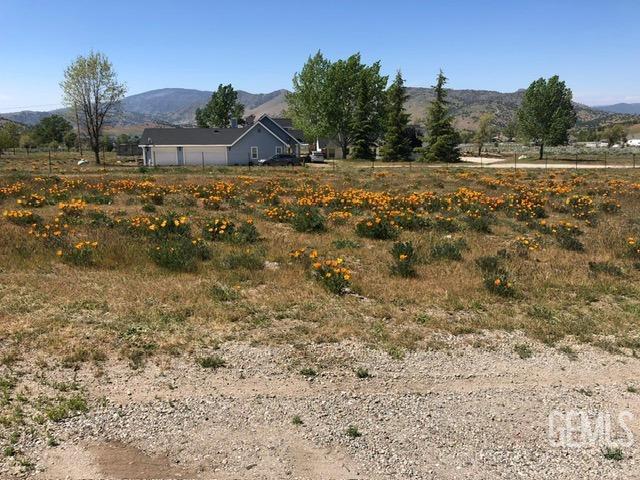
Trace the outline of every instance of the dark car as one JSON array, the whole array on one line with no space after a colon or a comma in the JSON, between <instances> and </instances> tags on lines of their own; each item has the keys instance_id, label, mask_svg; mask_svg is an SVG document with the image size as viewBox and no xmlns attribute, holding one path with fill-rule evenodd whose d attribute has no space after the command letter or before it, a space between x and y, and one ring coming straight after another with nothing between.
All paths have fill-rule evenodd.
<instances>
[{"instance_id":1,"label":"dark car","mask_svg":"<svg viewBox=\"0 0 640 480\"><path fill-rule=\"evenodd\" d=\"M292 154L276 154L271 157L266 159L262 159L258 161L258 165L263 166L298 166L302 164L301 159Z\"/></svg>"}]
</instances>

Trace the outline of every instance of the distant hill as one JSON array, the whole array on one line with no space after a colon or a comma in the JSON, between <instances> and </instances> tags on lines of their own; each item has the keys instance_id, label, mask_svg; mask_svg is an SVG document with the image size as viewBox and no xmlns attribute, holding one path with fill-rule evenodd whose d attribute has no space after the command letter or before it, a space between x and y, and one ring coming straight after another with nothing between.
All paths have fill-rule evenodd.
<instances>
[{"instance_id":1,"label":"distant hill","mask_svg":"<svg viewBox=\"0 0 640 480\"><path fill-rule=\"evenodd\" d=\"M166 88L146 92L126 97L122 103L122 112L111 123L111 128L121 127L127 130L142 130L141 126L145 124L173 125L186 126L195 125L195 111L210 99L212 92L199 90L179 88ZM497 126L503 127L514 118L523 96L523 90L508 93L480 90L449 90L449 99L456 126L461 129L474 130L480 117L485 112L495 113ZM286 98L287 90L281 89L269 93L255 94L238 90L239 99L245 106L245 114L258 116L264 113L272 115L280 115L287 107ZM624 112L610 112L602 107L594 108L575 103L580 125L595 126L617 122L639 122L639 119ZM432 88L409 87L407 91L409 98L406 105L407 110L411 115L412 121L418 123L424 118L427 107L433 98ZM48 112L27 111L2 114L4 118L30 125L37 123L41 118L55 113L64 114L65 109ZM640 104L637 111L640 115Z\"/></svg>"},{"instance_id":2,"label":"distant hill","mask_svg":"<svg viewBox=\"0 0 640 480\"><path fill-rule=\"evenodd\" d=\"M596 110L613 113L623 114L640 115L640 103L617 103L619 104L601 106L597 106L591 107Z\"/></svg>"}]
</instances>

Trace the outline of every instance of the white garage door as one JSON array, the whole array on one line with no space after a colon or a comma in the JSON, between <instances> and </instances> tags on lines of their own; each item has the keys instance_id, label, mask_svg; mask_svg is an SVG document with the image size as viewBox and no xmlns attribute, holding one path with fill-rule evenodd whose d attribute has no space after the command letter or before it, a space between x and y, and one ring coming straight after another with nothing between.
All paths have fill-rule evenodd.
<instances>
[{"instance_id":1,"label":"white garage door","mask_svg":"<svg viewBox=\"0 0 640 480\"><path fill-rule=\"evenodd\" d=\"M204 161L205 165L227 165L226 147L185 147L184 152L186 165L202 165L203 157L204 155Z\"/></svg>"},{"instance_id":2,"label":"white garage door","mask_svg":"<svg viewBox=\"0 0 640 480\"><path fill-rule=\"evenodd\" d=\"M177 165L177 149L174 147L155 147L155 159L156 165L160 166L167 165Z\"/></svg>"}]
</instances>

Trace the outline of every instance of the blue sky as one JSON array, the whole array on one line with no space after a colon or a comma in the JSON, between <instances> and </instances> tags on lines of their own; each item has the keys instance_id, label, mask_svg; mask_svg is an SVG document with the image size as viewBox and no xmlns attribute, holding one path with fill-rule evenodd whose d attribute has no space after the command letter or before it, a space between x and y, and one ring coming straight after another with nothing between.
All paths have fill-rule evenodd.
<instances>
[{"instance_id":1,"label":"blue sky","mask_svg":"<svg viewBox=\"0 0 640 480\"><path fill-rule=\"evenodd\" d=\"M64 68L79 54L98 49L108 55L131 94L164 87L213 89L220 83L231 83L237 88L256 93L291 87L291 76L300 69L307 57L319 49L333 60L360 51L367 62L380 59L386 74L401 69L409 86L429 86L440 68L444 68L452 88L486 89L510 92L525 87L535 78L559 74L573 90L577 100L589 104L640 102L640 29L638 25L638 0L593 1L589 0L470 0L380 1L376 0L270 1L140 1L0 0L0 111L53 109L60 105L60 82Z\"/></svg>"}]
</instances>

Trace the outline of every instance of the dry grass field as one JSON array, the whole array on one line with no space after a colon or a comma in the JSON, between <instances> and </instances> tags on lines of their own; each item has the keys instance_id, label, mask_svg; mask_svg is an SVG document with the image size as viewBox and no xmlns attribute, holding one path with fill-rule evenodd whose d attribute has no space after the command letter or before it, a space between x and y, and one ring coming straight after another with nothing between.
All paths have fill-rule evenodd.
<instances>
[{"instance_id":1,"label":"dry grass field","mask_svg":"<svg viewBox=\"0 0 640 480\"><path fill-rule=\"evenodd\" d=\"M37 370L59 364L74 369L120 362L137 371L164 358L184 358L215 368L223 359L199 356L202 351L238 341L257 346L303 345L355 341L400 359L410 351L445 349L441 335L462 336L490 331L517 332L570 355L576 344L588 344L616 355L635 356L640 344L640 176L634 171L581 172L565 171L493 172L460 168L405 168L373 173L369 168L341 164L336 170L316 168L274 169L140 170L134 166L80 169L68 155L54 159L50 177L45 156L34 156L20 163L5 157L0 163L0 353L5 374L25 360ZM33 406L32 418L45 423L86 408L86 398L74 396L73 389ZM4 395L2 419L5 453L12 455L10 434L25 420L19 412L10 373L1 378ZM483 348L481 336L470 335L475 347Z\"/></svg>"}]
</instances>

